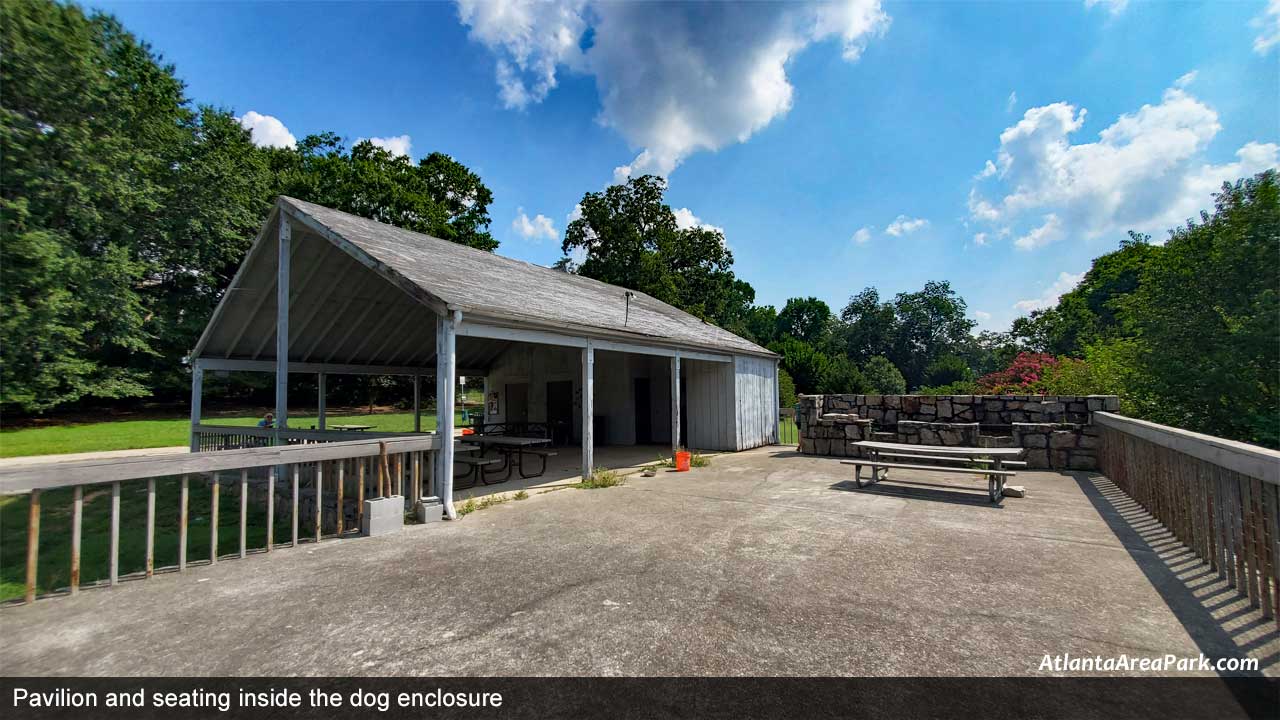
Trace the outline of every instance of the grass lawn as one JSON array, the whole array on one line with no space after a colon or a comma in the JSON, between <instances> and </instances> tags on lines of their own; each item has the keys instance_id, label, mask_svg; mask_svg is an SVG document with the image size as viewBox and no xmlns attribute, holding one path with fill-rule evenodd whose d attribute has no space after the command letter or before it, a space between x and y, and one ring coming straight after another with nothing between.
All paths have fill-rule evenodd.
<instances>
[{"instance_id":1,"label":"grass lawn","mask_svg":"<svg viewBox=\"0 0 1280 720\"><path fill-rule=\"evenodd\" d=\"M0 457L10 457L177 446L189 444L189 419L165 419L160 420L127 420L7 430L0 432ZM394 432L409 432L413 430L412 412L393 413L328 415L327 424L357 424L372 425L375 431ZM204 418L205 423L218 425L256 426L259 416ZM318 422L316 415L289 418L290 426L300 429L310 428ZM422 431L435 430L435 417L424 413L422 417ZM462 422L460 412L455 414L455 425Z\"/></svg>"}]
</instances>

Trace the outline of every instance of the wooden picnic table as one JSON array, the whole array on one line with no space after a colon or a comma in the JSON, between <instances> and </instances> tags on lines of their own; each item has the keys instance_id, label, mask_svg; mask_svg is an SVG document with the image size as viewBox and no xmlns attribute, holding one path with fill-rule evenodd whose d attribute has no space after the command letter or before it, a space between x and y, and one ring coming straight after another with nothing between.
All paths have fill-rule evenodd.
<instances>
[{"instance_id":1,"label":"wooden picnic table","mask_svg":"<svg viewBox=\"0 0 1280 720\"><path fill-rule=\"evenodd\" d=\"M326 426L330 429L342 431L366 431L373 428L373 425L357 424L334 424Z\"/></svg>"},{"instance_id":2,"label":"wooden picnic table","mask_svg":"<svg viewBox=\"0 0 1280 720\"><path fill-rule=\"evenodd\" d=\"M1015 476L1016 472L1005 468L1010 467L1025 467L1026 463L1018 460L1026 450L1022 448L988 448L918 445L872 441L854 441L849 445L865 450L870 458L844 462L855 466L855 483L861 488L884 479L891 468L933 471L967 472L984 477L988 480L988 491L991 502L998 504L1001 500L1007 478ZM864 483L860 474L863 464L871 467L871 479ZM940 465L935 463L962 463L966 465L980 465L984 467L958 467L954 465ZM916 462L882 461L882 457ZM920 461L928 461L935 464L920 464Z\"/></svg>"},{"instance_id":3,"label":"wooden picnic table","mask_svg":"<svg viewBox=\"0 0 1280 720\"><path fill-rule=\"evenodd\" d=\"M509 479L513 463L521 477L526 479L540 476L545 473L547 457L556 453L548 451L539 451L535 452L542 460L541 467L537 472L526 474L524 467L524 457L526 448L531 448L552 443L550 438L505 435L474 434L461 436L459 440L464 443L479 445L482 454L487 448L492 447L504 456L503 466L494 470L495 474L506 470L503 478L490 483L487 470L480 470L482 483L489 484L504 482Z\"/></svg>"}]
</instances>

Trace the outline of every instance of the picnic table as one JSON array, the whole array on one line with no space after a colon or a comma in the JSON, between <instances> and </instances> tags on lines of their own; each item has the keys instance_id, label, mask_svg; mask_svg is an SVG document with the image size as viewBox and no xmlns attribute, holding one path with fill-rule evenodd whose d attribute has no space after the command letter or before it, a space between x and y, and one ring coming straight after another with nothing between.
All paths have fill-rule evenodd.
<instances>
[{"instance_id":1,"label":"picnic table","mask_svg":"<svg viewBox=\"0 0 1280 720\"><path fill-rule=\"evenodd\" d=\"M988 448L918 445L870 441L854 441L850 445L867 451L868 458L843 462L855 466L854 477L859 489L886 478L890 468L930 471L944 471L974 474L988 479L988 491L991 502L999 504L1008 477L1016 476L1016 471L1005 469L1011 467L1026 467L1026 462L1018 460L1026 450L1022 448ZM864 484L861 474L863 465L871 466L871 478ZM888 462L881 458L892 458ZM921 464L926 460L931 464Z\"/></svg>"},{"instance_id":2,"label":"picnic table","mask_svg":"<svg viewBox=\"0 0 1280 720\"><path fill-rule=\"evenodd\" d=\"M526 479L538 477L545 473L547 458L557 453L549 450L532 449L552 443L550 438L489 434L462 435L459 439L463 443L479 445L482 457L473 459L463 459L464 463L469 464L485 484L494 484L504 482L509 479L514 464L521 477ZM524 459L526 452L541 458L541 467L536 472L525 474ZM491 448L503 456L502 467L490 470L487 466L499 462L495 460L485 461L482 453ZM501 480L490 481L488 476L491 471L496 475L505 469L505 474Z\"/></svg>"},{"instance_id":3,"label":"picnic table","mask_svg":"<svg viewBox=\"0 0 1280 720\"><path fill-rule=\"evenodd\" d=\"M373 425L359 424L333 424L328 426L329 429L344 431L354 431L359 432L366 431L373 428Z\"/></svg>"}]
</instances>

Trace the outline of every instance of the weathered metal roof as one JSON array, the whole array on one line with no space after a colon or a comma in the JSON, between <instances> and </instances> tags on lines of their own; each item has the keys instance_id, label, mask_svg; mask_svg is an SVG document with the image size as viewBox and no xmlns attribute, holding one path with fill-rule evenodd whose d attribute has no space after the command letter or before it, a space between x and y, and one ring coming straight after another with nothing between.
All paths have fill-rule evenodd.
<instances>
[{"instance_id":1,"label":"weathered metal roof","mask_svg":"<svg viewBox=\"0 0 1280 720\"><path fill-rule=\"evenodd\" d=\"M653 341L710 350L773 355L758 345L636 290L627 306L626 289L595 280L491 253L288 197L281 197L279 203L321 226L342 241L346 241L425 294L467 314L517 323L627 334L633 342Z\"/></svg>"}]
</instances>

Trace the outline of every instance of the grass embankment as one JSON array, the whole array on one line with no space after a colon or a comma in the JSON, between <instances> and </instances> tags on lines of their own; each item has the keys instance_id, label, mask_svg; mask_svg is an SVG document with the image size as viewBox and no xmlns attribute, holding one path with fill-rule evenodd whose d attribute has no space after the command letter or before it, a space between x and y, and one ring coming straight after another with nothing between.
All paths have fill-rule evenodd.
<instances>
[{"instance_id":1,"label":"grass embankment","mask_svg":"<svg viewBox=\"0 0 1280 720\"><path fill-rule=\"evenodd\" d=\"M182 446L189 444L190 423L188 419L123 420L94 423L75 423L0 431L0 458L55 454ZM389 432L409 432L413 430L413 413L405 413L330 415L326 418L328 426L343 424L372 425L372 431ZM202 422L215 425L256 426L261 416L207 417ZM317 424L317 415L290 417L289 425L296 429L307 429ZM424 413L421 418L423 432L435 431L436 417ZM461 412L455 414L455 424L462 424Z\"/></svg>"}]
</instances>

